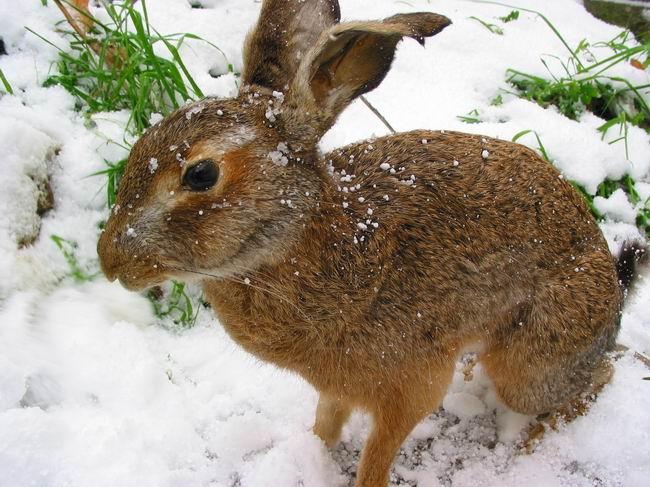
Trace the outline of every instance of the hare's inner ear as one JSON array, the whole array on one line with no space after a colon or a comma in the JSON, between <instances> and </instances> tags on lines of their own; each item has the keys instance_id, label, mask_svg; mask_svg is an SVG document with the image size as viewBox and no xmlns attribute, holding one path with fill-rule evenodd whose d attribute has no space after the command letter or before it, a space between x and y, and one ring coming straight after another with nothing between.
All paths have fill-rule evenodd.
<instances>
[{"instance_id":1,"label":"hare's inner ear","mask_svg":"<svg viewBox=\"0 0 650 487\"><path fill-rule=\"evenodd\" d=\"M340 112L356 97L377 87L387 74L393 60L396 46L403 37L411 37L424 45L424 38L438 33L452 22L448 18L432 13L397 14L383 21L365 22L353 22L336 25L324 32L302 61L290 87L283 117L286 129L296 135L302 129L312 132L311 136L320 136L331 126Z\"/></svg>"},{"instance_id":2,"label":"hare's inner ear","mask_svg":"<svg viewBox=\"0 0 650 487\"><path fill-rule=\"evenodd\" d=\"M322 32L339 22L340 12L337 0L264 0L257 24L247 36L244 47L244 66L242 77L244 85L256 85L280 91L284 90L296 73L300 61L308 50L312 48Z\"/></svg>"}]
</instances>

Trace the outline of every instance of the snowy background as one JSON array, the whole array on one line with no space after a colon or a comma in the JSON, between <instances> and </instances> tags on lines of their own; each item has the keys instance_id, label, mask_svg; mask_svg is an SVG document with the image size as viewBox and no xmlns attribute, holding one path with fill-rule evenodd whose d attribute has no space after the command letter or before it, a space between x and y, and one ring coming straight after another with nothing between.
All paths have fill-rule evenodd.
<instances>
[{"instance_id":1,"label":"snowy background","mask_svg":"<svg viewBox=\"0 0 650 487\"><path fill-rule=\"evenodd\" d=\"M89 176L126 155L120 143L128 113L96 114L91 125L75 111L74 98L60 87L42 88L58 51L25 30L26 26L64 48L66 43L54 27L63 18L52 2L0 0L0 32L9 55L0 56L0 65L16 94L0 96L0 486L344 486L349 484L368 425L368 418L355 414L344 430L342 445L330 453L311 432L317 395L304 381L246 355L228 337L209 310L200 311L195 327L186 330L154 318L149 301L97 276L92 282L77 285L69 278L68 264L49 236L57 235L78 243L75 254L80 266L90 274L98 271L96 244L101 220L106 218L105 178ZM502 93L504 104L491 107L490 102L504 87L507 67L547 76L540 55L567 56L563 46L539 17L522 11L519 20L501 25L505 35L495 35L469 16L494 21L512 9L457 0L407 1L341 0L343 19L383 18L398 12L430 10L449 16L455 23L422 47L412 41L401 44L391 73L368 97L398 131L420 128L472 131L506 139L525 129L535 130L563 174L593 192L602 180L632 174L643 201L650 196L650 137L641 129L630 127L628 161L622 143L608 144L595 129L604 122L588 112L575 122L548 108ZM645 276L637 294L627 302L619 342L631 349L616 362L616 374L587 415L546 435L532 455L521 454L519 444L529 418L508 411L496 400L493 388L477 367L472 381L464 381L460 368L441 409L416 427L397 457L392 478L395 485L442 486L650 486L650 381L643 380L650 372L632 352L650 354L650 279ZM238 71L241 67L241 46L245 33L255 21L260 4L252 0L200 0L205 8L193 10L186 0L148 0L150 23L163 33L194 32L219 46ZM573 47L584 37L593 42L612 39L621 29L597 20L574 0L509 0L515 5L543 10ZM231 97L237 90L235 75L209 76L227 71L224 59L210 46L198 42L185 45L180 53L205 94ZM387 132L384 126L359 102L348 109L322 142L323 150ZM637 235L631 204L620 194L596 203L610 218L601 225L613 249L625 237ZM39 190L49 178L55 205L42 219L36 214ZM618 73L640 84L650 83L648 72L621 64ZM477 108L483 123L467 125L456 117ZM535 139L529 135L519 141L537 147Z\"/></svg>"}]
</instances>

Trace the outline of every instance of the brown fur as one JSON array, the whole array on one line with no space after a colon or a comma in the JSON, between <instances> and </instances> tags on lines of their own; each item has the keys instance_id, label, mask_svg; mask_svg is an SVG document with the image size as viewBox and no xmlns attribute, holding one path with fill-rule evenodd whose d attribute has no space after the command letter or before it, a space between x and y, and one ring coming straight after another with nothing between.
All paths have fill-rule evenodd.
<instances>
[{"instance_id":1,"label":"brown fur","mask_svg":"<svg viewBox=\"0 0 650 487\"><path fill-rule=\"evenodd\" d=\"M434 14L409 14L378 22L338 24L321 34L324 18L302 15L299 39L274 39L265 54L264 15L275 14L274 25L288 25L285 35L293 35L293 14L281 16L282 2L266 1L257 30L249 36L244 80L266 84L246 86L236 100L207 99L178 111L148 131L133 148L118 196L118 202L98 245L105 275L137 290L171 278L198 278L220 321L235 341L255 356L300 374L321 393L314 430L328 445L334 445L351 410L358 407L372 414L374 425L358 468L357 486L385 486L395 452L417 422L438 407L452 377L455 361L466 345L481 344L480 357L502 400L514 410L535 415L562 407L589 390L615 340L622 301L614 263L604 239L583 200L551 165L523 146L490 138L453 132L416 131L359 143L320 156L314 144L350 100L375 86L390 67L396 42L403 36L420 38L437 32L450 22ZM181 184L184 170L208 156L218 163L221 177L213 188L194 193ZM280 62L306 38L310 43L299 66ZM319 5L331 10L334 2L303 1L294 5L317 13ZM385 46L361 63L349 54L378 45ZM271 92L289 84L285 102ZM148 161L156 159L159 167L152 173ZM388 162L394 171L380 167Z\"/></svg>"}]
</instances>

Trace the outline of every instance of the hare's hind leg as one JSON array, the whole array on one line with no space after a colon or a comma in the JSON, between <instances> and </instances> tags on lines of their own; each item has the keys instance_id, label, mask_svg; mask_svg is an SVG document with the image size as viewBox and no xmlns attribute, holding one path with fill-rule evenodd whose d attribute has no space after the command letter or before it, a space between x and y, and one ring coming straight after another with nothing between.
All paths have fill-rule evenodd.
<instances>
[{"instance_id":1,"label":"hare's hind leg","mask_svg":"<svg viewBox=\"0 0 650 487\"><path fill-rule=\"evenodd\" d=\"M529 356L513 353L512 349L496 347L489 350L482 358L484 367L495 386L498 395L502 401L512 409L523 414L536 415L551 413L563 410L574 410L582 396L596 393L608 382L611 375L611 366L603 350L597 351L591 350L576 357L565 358L550 354L544 358L534 357L532 349Z\"/></svg>"},{"instance_id":2,"label":"hare's hind leg","mask_svg":"<svg viewBox=\"0 0 650 487\"><path fill-rule=\"evenodd\" d=\"M316 418L313 430L316 435L320 437L325 444L329 447L334 446L339 439L342 428L349 416L352 409L349 404L345 403L343 400L331 397L321 392L316 412Z\"/></svg>"},{"instance_id":3,"label":"hare's hind leg","mask_svg":"<svg viewBox=\"0 0 650 487\"><path fill-rule=\"evenodd\" d=\"M357 473L356 487L386 487L389 480L390 469L395 456L400 446L417 423L438 407L452 378L454 367L454 361L452 357L444 366L429 373L424 364L413 364L409 369L409 374L420 372L419 376L397 374L397 383L390 388L384 389L381 396L374 398L374 404L368 406L373 419L373 427L364 447Z\"/></svg>"},{"instance_id":4,"label":"hare's hind leg","mask_svg":"<svg viewBox=\"0 0 650 487\"><path fill-rule=\"evenodd\" d=\"M595 369L590 387L584 394L572 398L565 404L554 411L547 414L542 414L537 417L537 421L532 423L522 444L523 450L527 453L533 452L537 443L541 440L548 429L557 430L558 423L567 423L572 421L578 417L586 414L591 404L601 390L611 380L614 370L610 360L604 359Z\"/></svg>"},{"instance_id":5,"label":"hare's hind leg","mask_svg":"<svg viewBox=\"0 0 650 487\"><path fill-rule=\"evenodd\" d=\"M566 287L567 279L562 279L558 285L549 285L544 291L537 294L534 301L518 309L495 334L481 358L486 371L494 383L499 397L511 408L521 413L535 415L555 412L573 404L585 395L594 394L611 378L611 368L607 352L611 351L614 345L619 323L617 294L603 293L603 288L593 286L584 288Z\"/></svg>"}]
</instances>

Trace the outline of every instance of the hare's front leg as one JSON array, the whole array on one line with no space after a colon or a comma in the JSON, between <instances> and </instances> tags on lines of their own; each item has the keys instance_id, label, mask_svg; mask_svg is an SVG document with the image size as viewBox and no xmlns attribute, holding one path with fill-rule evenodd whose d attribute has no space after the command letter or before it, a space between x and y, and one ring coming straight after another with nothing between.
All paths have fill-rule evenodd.
<instances>
[{"instance_id":1,"label":"hare's front leg","mask_svg":"<svg viewBox=\"0 0 650 487\"><path fill-rule=\"evenodd\" d=\"M356 487L387 487L391 465L400 446L417 423L438 407L452 378L454 361L450 359L450 363L435 371L423 370L414 364L412 370L420 370L421 375L410 381L403 377L398 386L384 394L381 402L377 402L371 410L374 422L373 428L364 447L360 464L357 472Z\"/></svg>"},{"instance_id":2,"label":"hare's front leg","mask_svg":"<svg viewBox=\"0 0 650 487\"><path fill-rule=\"evenodd\" d=\"M322 439L328 447L332 447L338 442L342 428L351 413L351 407L340 399L333 398L321 392L319 397L314 428L314 433Z\"/></svg>"}]
</instances>

